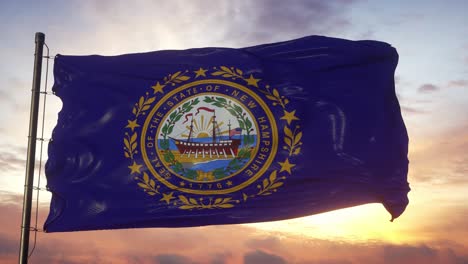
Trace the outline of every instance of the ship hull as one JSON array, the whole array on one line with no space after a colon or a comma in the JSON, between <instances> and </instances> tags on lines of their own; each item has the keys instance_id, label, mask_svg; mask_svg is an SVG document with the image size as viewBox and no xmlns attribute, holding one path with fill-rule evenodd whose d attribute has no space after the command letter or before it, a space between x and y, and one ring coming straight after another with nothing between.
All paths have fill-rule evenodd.
<instances>
[{"instance_id":1,"label":"ship hull","mask_svg":"<svg viewBox=\"0 0 468 264\"><path fill-rule=\"evenodd\" d=\"M241 139L232 139L218 142L214 143L198 142L188 142L184 140L177 139L171 138L174 142L181 156L191 157L196 158L206 158L210 159L227 158L232 158L237 156L238 150L241 143Z\"/></svg>"}]
</instances>

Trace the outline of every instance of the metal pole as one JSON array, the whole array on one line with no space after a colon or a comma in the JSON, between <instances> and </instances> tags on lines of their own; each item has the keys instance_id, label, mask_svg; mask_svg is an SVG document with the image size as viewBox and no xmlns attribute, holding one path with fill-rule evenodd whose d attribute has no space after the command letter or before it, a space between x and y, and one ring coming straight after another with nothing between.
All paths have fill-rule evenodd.
<instances>
[{"instance_id":1,"label":"metal pole","mask_svg":"<svg viewBox=\"0 0 468 264\"><path fill-rule=\"evenodd\" d=\"M28 145L26 167L25 184L24 188L23 209L21 231L19 263L28 263L29 244L30 226L32 201L35 159L36 145L37 135L38 119L40 92L41 75L43 52L43 48L45 37L44 33L37 32L35 35L35 53L33 77L30 114Z\"/></svg>"}]
</instances>

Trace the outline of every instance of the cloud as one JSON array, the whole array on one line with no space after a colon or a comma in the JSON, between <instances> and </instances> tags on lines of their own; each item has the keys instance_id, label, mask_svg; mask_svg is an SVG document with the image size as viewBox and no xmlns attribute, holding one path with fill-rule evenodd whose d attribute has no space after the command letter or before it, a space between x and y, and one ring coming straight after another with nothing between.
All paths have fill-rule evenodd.
<instances>
[{"instance_id":1,"label":"cloud","mask_svg":"<svg viewBox=\"0 0 468 264\"><path fill-rule=\"evenodd\" d=\"M256 250L245 254L244 257L244 264L284 264L288 263L281 257L273 254L270 254L260 250Z\"/></svg>"},{"instance_id":2,"label":"cloud","mask_svg":"<svg viewBox=\"0 0 468 264\"><path fill-rule=\"evenodd\" d=\"M161 264L190 264L195 263L188 258L184 256L177 254L160 254L155 257L156 261L156 263Z\"/></svg>"},{"instance_id":3,"label":"cloud","mask_svg":"<svg viewBox=\"0 0 468 264\"><path fill-rule=\"evenodd\" d=\"M468 127L467 122L462 120L460 126L444 131L441 133L431 136L430 140L421 140L418 145L413 145L410 154L410 177L417 183L422 183L444 185L446 187L463 184L468 184L468 179L466 175L468 167L468 152L465 150L468 149Z\"/></svg>"},{"instance_id":4,"label":"cloud","mask_svg":"<svg viewBox=\"0 0 468 264\"><path fill-rule=\"evenodd\" d=\"M19 155L15 150L16 149L6 148L0 148L1 149L0 156L0 169L5 172L8 172L20 170L24 170L26 163L26 157L24 152L23 155Z\"/></svg>"},{"instance_id":5,"label":"cloud","mask_svg":"<svg viewBox=\"0 0 468 264\"><path fill-rule=\"evenodd\" d=\"M402 105L401 108L402 112L405 114L413 115L416 114L422 114L426 113L426 112L417 108Z\"/></svg>"},{"instance_id":6,"label":"cloud","mask_svg":"<svg viewBox=\"0 0 468 264\"><path fill-rule=\"evenodd\" d=\"M428 83L422 85L418 88L418 92L421 93L430 93L441 90L443 88L450 88L463 87L467 87L468 89L468 80L460 79L458 80L452 80L448 82L444 85L440 86Z\"/></svg>"},{"instance_id":7,"label":"cloud","mask_svg":"<svg viewBox=\"0 0 468 264\"><path fill-rule=\"evenodd\" d=\"M0 256L11 255L12 255L12 253L18 250L18 246L19 246L16 240L14 240L5 235L1 233L0 234Z\"/></svg>"},{"instance_id":8,"label":"cloud","mask_svg":"<svg viewBox=\"0 0 468 264\"><path fill-rule=\"evenodd\" d=\"M427 264L437 256L437 251L431 248L424 245L418 246L402 246L388 245L383 247L383 256L387 263L402 263L406 261L417 259L421 260L422 258Z\"/></svg>"},{"instance_id":9,"label":"cloud","mask_svg":"<svg viewBox=\"0 0 468 264\"><path fill-rule=\"evenodd\" d=\"M432 84L425 84L421 86L418 89L419 92L422 93L427 93L437 91L441 88L437 86Z\"/></svg>"},{"instance_id":10,"label":"cloud","mask_svg":"<svg viewBox=\"0 0 468 264\"><path fill-rule=\"evenodd\" d=\"M383 258L385 261L385 263L405 264L420 263L449 263L453 264L457 263L466 263L468 260L468 258L463 256L457 256L455 252L449 249L435 249L427 246L423 244L418 246L404 245L388 245L383 247Z\"/></svg>"},{"instance_id":11,"label":"cloud","mask_svg":"<svg viewBox=\"0 0 468 264\"><path fill-rule=\"evenodd\" d=\"M468 208L462 210L458 209L459 214L454 215L453 210L440 212L439 222L426 226L422 220L418 232L427 238L424 244L415 243L399 245L381 241L370 241L363 243L340 240L321 240L306 236L297 236L286 233L262 231L244 225L216 226L197 228L181 228L175 229L161 228L135 229L44 234L39 232L37 248L30 261L37 263L161 263L170 264L203 263L218 264L231 263L282 264L289 263L336 264L369 263L381 264L396 263L431 263L458 264L468 260L468 241L460 244L451 240L439 241L440 235L452 234L453 238L466 236L462 229L468 230L465 219ZM1 230L0 235L0 263L13 263L17 261L19 226L21 218L21 203L6 203L4 201L21 200L20 196L1 192L0 211L7 216L0 219ZM41 207L41 223L48 208Z\"/></svg>"},{"instance_id":12,"label":"cloud","mask_svg":"<svg viewBox=\"0 0 468 264\"><path fill-rule=\"evenodd\" d=\"M61 39L55 42L57 48L64 54L72 54L101 53L106 55L162 49L175 49L208 46L217 46L240 47L269 42L279 41L314 34L330 34L337 35L349 29L351 24L350 11L356 2L347 0L322 1L316 0L293 0L285 2L280 0L262 0L258 1L238 0L234 6L231 2L219 1L215 2L205 1L188 2L179 0L158 2L135 2L132 6L132 12L129 12L127 2L122 0L116 1L106 1L84 2L76 7L74 11L80 19L80 30L65 30L59 25ZM77 40L70 44L70 39Z\"/></svg>"},{"instance_id":13,"label":"cloud","mask_svg":"<svg viewBox=\"0 0 468 264\"><path fill-rule=\"evenodd\" d=\"M462 79L460 80L453 80L449 82L447 86L450 87L463 87L468 88L468 80L464 80Z\"/></svg>"},{"instance_id":14,"label":"cloud","mask_svg":"<svg viewBox=\"0 0 468 264\"><path fill-rule=\"evenodd\" d=\"M23 146L7 145L0 145L0 169L4 172L9 173L16 172L20 172L20 175L24 173L26 166L27 148ZM36 159L35 163L35 167L36 173L38 172L40 163L39 159ZM42 170L44 169L45 159L43 159ZM39 147L36 148L36 153L40 152L39 151Z\"/></svg>"},{"instance_id":15,"label":"cloud","mask_svg":"<svg viewBox=\"0 0 468 264\"><path fill-rule=\"evenodd\" d=\"M270 236L269 237L261 238L254 238L246 241L246 245L251 248L265 249L268 250L277 250L281 248L281 243L278 237Z\"/></svg>"},{"instance_id":16,"label":"cloud","mask_svg":"<svg viewBox=\"0 0 468 264\"><path fill-rule=\"evenodd\" d=\"M233 255L232 252L226 251L228 252L219 253L215 253L212 258L210 263L213 264L224 264L231 259Z\"/></svg>"}]
</instances>

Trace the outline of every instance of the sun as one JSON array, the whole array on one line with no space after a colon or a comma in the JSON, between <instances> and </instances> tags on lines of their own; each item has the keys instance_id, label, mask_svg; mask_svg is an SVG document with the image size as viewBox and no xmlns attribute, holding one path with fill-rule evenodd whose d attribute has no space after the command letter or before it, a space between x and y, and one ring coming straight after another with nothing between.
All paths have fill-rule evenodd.
<instances>
[{"instance_id":1,"label":"sun","mask_svg":"<svg viewBox=\"0 0 468 264\"><path fill-rule=\"evenodd\" d=\"M200 132L197 134L197 138L206 138L211 136L206 132L202 131L204 132Z\"/></svg>"},{"instance_id":2,"label":"sun","mask_svg":"<svg viewBox=\"0 0 468 264\"><path fill-rule=\"evenodd\" d=\"M194 119L193 122L193 132L196 136L198 138L206 138L211 137L213 133L212 132L213 128L212 127L213 117L206 118L204 115L201 115L200 119ZM229 134L229 130L225 130L217 132L217 135L224 135ZM219 130L224 124L223 120L222 122L217 123L215 129ZM182 134L183 137L188 137L188 134L183 133L185 134ZM190 130L190 126L186 126L186 130Z\"/></svg>"}]
</instances>

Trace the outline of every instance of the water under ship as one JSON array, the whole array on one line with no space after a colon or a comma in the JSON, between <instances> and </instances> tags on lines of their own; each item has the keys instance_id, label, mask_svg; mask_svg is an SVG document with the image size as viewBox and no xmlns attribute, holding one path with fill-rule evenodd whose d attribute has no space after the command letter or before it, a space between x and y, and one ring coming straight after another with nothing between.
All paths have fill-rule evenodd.
<instances>
[{"instance_id":1,"label":"water under ship","mask_svg":"<svg viewBox=\"0 0 468 264\"><path fill-rule=\"evenodd\" d=\"M178 139L170 137L174 142L179 152L181 157L200 159L220 159L236 157L239 147L241 143L241 139L232 139L231 126L230 122L228 123L229 135L228 139L222 139L216 134L221 134L216 120L216 116L213 109L212 126L212 140L211 141L198 142L193 139L193 114L189 129L189 133L187 139Z\"/></svg>"}]
</instances>

